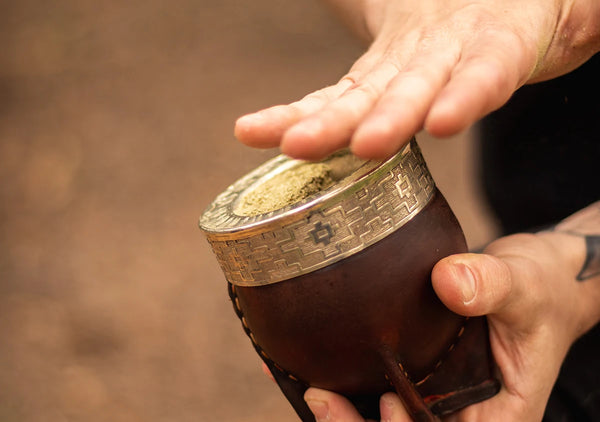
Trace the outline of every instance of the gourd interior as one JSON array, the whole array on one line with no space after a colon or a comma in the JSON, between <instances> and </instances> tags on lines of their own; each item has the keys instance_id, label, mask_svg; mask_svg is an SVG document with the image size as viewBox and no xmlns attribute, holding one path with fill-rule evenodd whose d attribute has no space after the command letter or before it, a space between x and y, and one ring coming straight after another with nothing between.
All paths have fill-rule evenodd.
<instances>
[{"instance_id":1,"label":"gourd interior","mask_svg":"<svg viewBox=\"0 0 600 422\"><path fill-rule=\"evenodd\" d=\"M328 188L352 174L362 166L366 161L360 159L353 155L347 150L343 150L319 162L293 161L290 166L277 173L261 179L241 197L232 211L239 216L252 216L264 214L275 211L296 203Z\"/></svg>"}]
</instances>

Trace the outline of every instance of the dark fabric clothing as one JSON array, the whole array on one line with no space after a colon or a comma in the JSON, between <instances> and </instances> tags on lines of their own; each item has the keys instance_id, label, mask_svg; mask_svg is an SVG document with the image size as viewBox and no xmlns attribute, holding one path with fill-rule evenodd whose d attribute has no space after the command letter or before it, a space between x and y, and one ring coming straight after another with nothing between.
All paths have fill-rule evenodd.
<instances>
[{"instance_id":1,"label":"dark fabric clothing","mask_svg":"<svg viewBox=\"0 0 600 422\"><path fill-rule=\"evenodd\" d=\"M483 120L480 125L481 171L485 192L491 206L496 213L505 233L517 232L554 223L600 198L600 53L581 67L567 75L553 80L523 87L517 91L506 105Z\"/></svg>"},{"instance_id":2,"label":"dark fabric clothing","mask_svg":"<svg viewBox=\"0 0 600 422\"><path fill-rule=\"evenodd\" d=\"M481 121L479 126L481 162L480 172L483 189L491 207L495 212L504 234L532 230L555 223L600 198L600 53L584 65L565 76L549 81L523 87L517 91L506 105ZM600 325L597 325L573 345L563 365L546 410L544 422L600 422Z\"/></svg>"},{"instance_id":3,"label":"dark fabric clothing","mask_svg":"<svg viewBox=\"0 0 600 422\"><path fill-rule=\"evenodd\" d=\"M600 325L596 325L593 329L575 343L567 356L558 379L555 385L546 410L544 422L600 422Z\"/></svg>"}]
</instances>

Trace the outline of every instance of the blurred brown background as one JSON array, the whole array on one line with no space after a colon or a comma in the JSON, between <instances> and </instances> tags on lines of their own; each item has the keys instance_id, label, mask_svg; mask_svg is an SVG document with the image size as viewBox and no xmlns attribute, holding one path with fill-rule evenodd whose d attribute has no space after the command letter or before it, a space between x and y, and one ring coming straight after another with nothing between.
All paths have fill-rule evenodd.
<instances>
[{"instance_id":1,"label":"blurred brown background","mask_svg":"<svg viewBox=\"0 0 600 422\"><path fill-rule=\"evenodd\" d=\"M0 18L0 302L0 422L27 421L295 421L294 415L274 384L261 374L259 362L228 301L223 277L196 223L201 211L230 183L277 152L254 151L237 143L231 133L236 116L273 104L288 102L338 79L361 52L361 47L316 0L297 2L223 0L67 1L22 0L2 3ZM473 184L472 144L468 133L450 141L418 137L435 178L462 222L471 246L482 245L495 233Z\"/></svg>"}]
</instances>

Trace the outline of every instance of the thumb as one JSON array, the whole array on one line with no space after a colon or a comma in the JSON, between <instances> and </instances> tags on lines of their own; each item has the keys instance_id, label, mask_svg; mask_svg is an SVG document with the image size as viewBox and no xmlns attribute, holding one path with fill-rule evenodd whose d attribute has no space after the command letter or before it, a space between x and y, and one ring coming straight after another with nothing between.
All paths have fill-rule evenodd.
<instances>
[{"instance_id":1,"label":"thumb","mask_svg":"<svg viewBox=\"0 0 600 422\"><path fill-rule=\"evenodd\" d=\"M511 271L504 261L491 255L482 254L465 253L450 256L439 261L433 269L432 276L433 287L441 301L452 311L464 316L478 316L499 313L509 302L514 289Z\"/></svg>"}]
</instances>

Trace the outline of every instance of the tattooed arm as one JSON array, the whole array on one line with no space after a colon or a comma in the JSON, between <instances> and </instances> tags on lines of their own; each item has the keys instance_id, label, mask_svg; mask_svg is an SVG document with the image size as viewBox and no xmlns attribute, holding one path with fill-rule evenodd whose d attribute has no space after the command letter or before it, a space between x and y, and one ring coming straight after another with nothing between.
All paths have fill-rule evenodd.
<instances>
[{"instance_id":1,"label":"tattooed arm","mask_svg":"<svg viewBox=\"0 0 600 422\"><path fill-rule=\"evenodd\" d=\"M569 217L556 226L554 230L556 232L564 233L584 239L585 245L585 258L580 271L577 277L577 281L583 281L600 276L600 202L596 202L590 206Z\"/></svg>"},{"instance_id":2,"label":"tattooed arm","mask_svg":"<svg viewBox=\"0 0 600 422\"><path fill-rule=\"evenodd\" d=\"M453 311L466 316L487 315L490 329L490 343L502 380L502 388L498 395L488 400L468 407L457 414L449 417L448 421L540 421L563 361L573 342L600 321L600 201L562 221L553 230L530 234L519 234L501 238L491 243L482 254L460 254L449 257L437 263L432 275L433 285L440 299ZM341 396L323 390L309 389L305 397L319 420L338 421L363 421L355 409ZM397 396L390 393L382 397L381 406L382 419L392 422L406 422L410 420Z\"/></svg>"}]
</instances>

